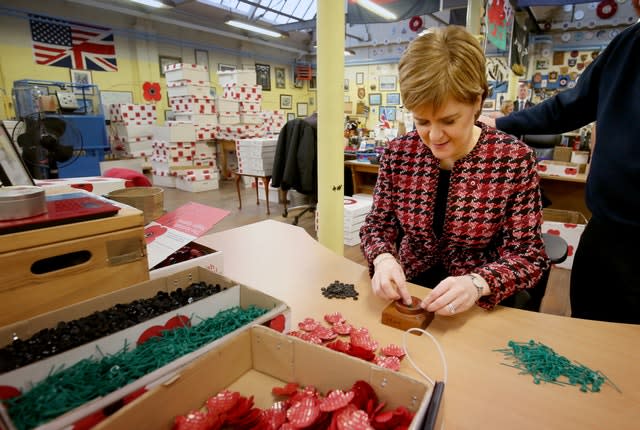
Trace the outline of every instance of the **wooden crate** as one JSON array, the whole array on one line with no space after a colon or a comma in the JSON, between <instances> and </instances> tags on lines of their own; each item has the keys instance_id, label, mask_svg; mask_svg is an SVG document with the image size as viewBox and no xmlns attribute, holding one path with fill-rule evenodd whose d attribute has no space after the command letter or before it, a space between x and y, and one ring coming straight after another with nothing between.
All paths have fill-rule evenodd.
<instances>
[{"instance_id":1,"label":"wooden crate","mask_svg":"<svg viewBox=\"0 0 640 430\"><path fill-rule=\"evenodd\" d=\"M84 300L129 286L149 279L142 211L132 208L122 208L117 216L3 235L0 244L0 266L4 269L0 273L0 327Z\"/></svg>"}]
</instances>

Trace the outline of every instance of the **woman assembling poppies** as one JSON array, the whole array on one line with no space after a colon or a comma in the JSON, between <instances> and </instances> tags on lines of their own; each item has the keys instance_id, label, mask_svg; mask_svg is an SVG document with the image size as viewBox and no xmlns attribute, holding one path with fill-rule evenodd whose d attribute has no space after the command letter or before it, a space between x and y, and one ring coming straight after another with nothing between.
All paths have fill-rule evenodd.
<instances>
[{"instance_id":1,"label":"woman assembling poppies","mask_svg":"<svg viewBox=\"0 0 640 430\"><path fill-rule=\"evenodd\" d=\"M406 285L407 280L433 289L422 299L421 306L427 310L445 315L453 315L467 310L475 304L488 309L508 299L521 290L534 290L549 266L541 236L542 209L535 156L531 149L514 137L477 122L488 88L485 72L485 57L478 41L462 27L449 26L430 30L410 44L399 64L399 81L404 105L413 115L416 129L391 142L381 159L372 208L360 232L362 250L368 262L374 293L384 299L411 301Z\"/></svg>"}]
</instances>

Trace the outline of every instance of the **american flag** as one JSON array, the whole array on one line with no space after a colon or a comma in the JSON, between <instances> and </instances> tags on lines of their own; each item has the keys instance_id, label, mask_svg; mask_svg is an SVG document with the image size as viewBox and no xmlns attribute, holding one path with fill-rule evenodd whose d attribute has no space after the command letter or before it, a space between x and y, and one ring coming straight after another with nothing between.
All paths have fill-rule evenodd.
<instances>
[{"instance_id":1,"label":"american flag","mask_svg":"<svg viewBox=\"0 0 640 430\"><path fill-rule=\"evenodd\" d=\"M60 20L30 14L30 24L35 60L37 64L85 70L108 71L118 71L117 65L114 39L112 30L108 28Z\"/></svg>"}]
</instances>

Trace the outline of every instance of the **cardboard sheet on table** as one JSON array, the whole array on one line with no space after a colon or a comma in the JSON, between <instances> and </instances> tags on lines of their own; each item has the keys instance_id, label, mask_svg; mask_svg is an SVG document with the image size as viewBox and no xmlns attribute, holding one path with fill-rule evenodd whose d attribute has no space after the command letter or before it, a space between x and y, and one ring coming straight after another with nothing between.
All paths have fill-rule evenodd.
<instances>
[{"instance_id":1,"label":"cardboard sheet on table","mask_svg":"<svg viewBox=\"0 0 640 430\"><path fill-rule=\"evenodd\" d=\"M231 212L229 211L193 202L189 202L173 211L164 215L148 224L145 228L145 237L147 248L148 264L151 269L161 262L171 254L204 234Z\"/></svg>"}]
</instances>

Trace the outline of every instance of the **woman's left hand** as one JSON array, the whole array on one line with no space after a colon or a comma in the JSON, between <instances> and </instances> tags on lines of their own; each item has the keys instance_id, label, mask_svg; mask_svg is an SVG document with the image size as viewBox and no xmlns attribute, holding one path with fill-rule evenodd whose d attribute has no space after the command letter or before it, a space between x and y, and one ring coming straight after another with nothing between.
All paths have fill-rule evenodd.
<instances>
[{"instance_id":1,"label":"woman's left hand","mask_svg":"<svg viewBox=\"0 0 640 430\"><path fill-rule=\"evenodd\" d=\"M441 281L421 303L421 307L430 312L445 316L449 316L466 311L474 305L478 297L477 290L469 276L457 276L455 277L448 277Z\"/></svg>"}]
</instances>

